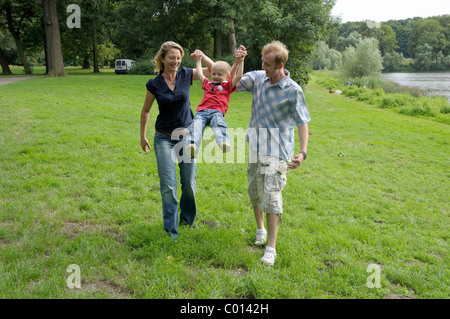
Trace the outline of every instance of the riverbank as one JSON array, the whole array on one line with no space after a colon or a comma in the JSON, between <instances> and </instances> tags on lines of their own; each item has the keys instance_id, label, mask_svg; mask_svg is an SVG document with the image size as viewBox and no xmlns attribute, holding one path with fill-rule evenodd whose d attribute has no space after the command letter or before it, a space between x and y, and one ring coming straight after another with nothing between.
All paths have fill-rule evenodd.
<instances>
[{"instance_id":1,"label":"riverbank","mask_svg":"<svg viewBox=\"0 0 450 319\"><path fill-rule=\"evenodd\" d=\"M443 123L450 124L450 105L447 98L439 96L428 96L426 91L416 88L403 87L392 82L384 81L380 78L369 78L355 79L350 87L345 84L347 80L343 75L338 72L332 71L325 71L323 72L311 72L311 78L312 82L321 86L334 93L341 91L343 95L384 109L388 109L397 113L412 116L428 118Z\"/></svg>"},{"instance_id":2,"label":"riverbank","mask_svg":"<svg viewBox=\"0 0 450 319\"><path fill-rule=\"evenodd\" d=\"M380 78L384 81L388 81L393 82L403 87L408 87L417 89L425 91L430 96L442 96L446 97L449 102L450 100L450 71L446 72L409 72L405 73L401 72L391 73L381 73Z\"/></svg>"}]
</instances>

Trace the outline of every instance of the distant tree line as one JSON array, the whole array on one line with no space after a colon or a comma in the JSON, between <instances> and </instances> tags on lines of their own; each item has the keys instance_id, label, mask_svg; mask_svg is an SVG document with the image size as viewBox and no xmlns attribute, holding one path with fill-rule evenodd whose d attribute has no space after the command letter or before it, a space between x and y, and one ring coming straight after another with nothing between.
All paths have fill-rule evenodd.
<instances>
[{"instance_id":1,"label":"distant tree line","mask_svg":"<svg viewBox=\"0 0 450 319\"><path fill-rule=\"evenodd\" d=\"M354 71L359 66L353 66L352 72L348 71L352 63L360 63L360 69L365 69L364 76L383 70L387 72L404 71L437 71L450 70L450 15L443 15L424 19L416 17L402 20L391 20L378 24L372 21L351 22L343 23L336 20L327 40L318 43L312 56L312 65L314 69L336 69L342 66L349 75L356 76L362 72ZM372 49L367 52L366 59L361 54L361 60L355 60L354 56L358 49L359 44L366 39L372 39ZM377 61L371 61L372 67L368 69L369 57ZM373 54L372 50L377 50L378 54ZM363 44L359 51L363 51ZM367 49L368 42L364 45Z\"/></svg>"},{"instance_id":2,"label":"distant tree line","mask_svg":"<svg viewBox=\"0 0 450 319\"><path fill-rule=\"evenodd\" d=\"M188 53L198 48L215 59L232 59L234 51L239 44L245 45L249 53L246 63L246 70L261 68L260 52L263 45L271 40L279 40L285 43L290 51L290 58L287 67L291 72L293 78L302 83L308 81L309 57L317 41L325 38L332 26L330 15L335 0L293 0L289 1L267 0L236 0L230 1L208 0L154 0L150 1L142 0L127 1L109 0L0 0L0 60L4 74L9 64L22 65L27 73L31 72L31 66L48 64L49 53L45 45L51 38L46 36L47 27L57 25L49 18L56 18L59 24L60 44L64 65L80 65L84 68L93 68L94 72L99 72L99 67L112 64L116 58L129 58L147 64L159 48L162 42L170 40L180 43ZM66 10L70 4L77 4L81 9L81 28L69 28L66 23L69 14ZM53 3L56 9L46 16L45 10L45 2Z\"/></svg>"}]
</instances>

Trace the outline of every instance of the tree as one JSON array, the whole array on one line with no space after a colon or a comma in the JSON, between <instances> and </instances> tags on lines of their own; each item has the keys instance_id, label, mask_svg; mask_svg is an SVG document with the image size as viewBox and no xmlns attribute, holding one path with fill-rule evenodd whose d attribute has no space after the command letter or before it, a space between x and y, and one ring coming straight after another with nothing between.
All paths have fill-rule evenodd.
<instances>
[{"instance_id":1,"label":"tree","mask_svg":"<svg viewBox=\"0 0 450 319\"><path fill-rule=\"evenodd\" d=\"M405 58L410 58L408 50L408 43L410 35L414 25L415 21L423 19L418 17L416 18L412 18L400 20L390 20L385 23L391 27L394 31L396 35L396 39L398 48L396 50L397 52L402 53Z\"/></svg>"},{"instance_id":2,"label":"tree","mask_svg":"<svg viewBox=\"0 0 450 319\"><path fill-rule=\"evenodd\" d=\"M404 59L404 57L402 53L394 52L387 54L383 56L382 62L383 66L383 70L386 72L396 72L401 70L401 63Z\"/></svg>"},{"instance_id":3,"label":"tree","mask_svg":"<svg viewBox=\"0 0 450 319\"><path fill-rule=\"evenodd\" d=\"M419 71L425 71L430 70L433 62L433 48L429 45L425 43L425 44L420 46L416 48L415 52L414 67Z\"/></svg>"},{"instance_id":4,"label":"tree","mask_svg":"<svg viewBox=\"0 0 450 319\"><path fill-rule=\"evenodd\" d=\"M312 67L314 70L325 69L334 70L340 67L342 60L342 54L334 49L330 49L327 44L323 41L319 41L317 44L313 54L312 55Z\"/></svg>"},{"instance_id":5,"label":"tree","mask_svg":"<svg viewBox=\"0 0 450 319\"><path fill-rule=\"evenodd\" d=\"M383 57L386 54L394 52L397 47L396 42L397 44L396 33L389 25L382 23L378 26L373 26L367 22L363 24L362 23L360 31L361 35L365 38L374 38L378 40L379 44L379 48Z\"/></svg>"},{"instance_id":6,"label":"tree","mask_svg":"<svg viewBox=\"0 0 450 319\"><path fill-rule=\"evenodd\" d=\"M2 68L2 74L5 75L11 75L12 73L9 66L7 54L5 51L7 48L12 46L10 43L11 40L7 37L7 34L3 28L2 18L0 15L0 64Z\"/></svg>"},{"instance_id":7,"label":"tree","mask_svg":"<svg viewBox=\"0 0 450 319\"><path fill-rule=\"evenodd\" d=\"M323 41L319 41L316 46L314 53L312 55L312 68L315 70L326 69L330 69L331 65L331 61L327 56L329 49L328 45Z\"/></svg>"},{"instance_id":8,"label":"tree","mask_svg":"<svg viewBox=\"0 0 450 319\"><path fill-rule=\"evenodd\" d=\"M431 19L426 19L417 21L412 29L408 44L408 50L411 57L415 57L417 47L425 45L426 44L430 45L435 53L445 50L448 45L446 38L445 31L444 27L437 20Z\"/></svg>"},{"instance_id":9,"label":"tree","mask_svg":"<svg viewBox=\"0 0 450 319\"><path fill-rule=\"evenodd\" d=\"M58 21L56 0L42 0L43 13L44 13L43 19L45 31L45 39L47 76L52 77L62 77L69 76L65 70L62 56L60 34Z\"/></svg>"},{"instance_id":10,"label":"tree","mask_svg":"<svg viewBox=\"0 0 450 319\"><path fill-rule=\"evenodd\" d=\"M366 76L379 74L383 68L382 63L382 59L380 51L378 48L378 41L373 38L366 38L361 41L355 48L351 47L347 48L343 56L343 68L346 74L351 77L362 77Z\"/></svg>"},{"instance_id":11,"label":"tree","mask_svg":"<svg viewBox=\"0 0 450 319\"><path fill-rule=\"evenodd\" d=\"M2 68L2 74L5 75L11 75L12 73L9 67L7 59L5 54L1 48L0 49L0 64Z\"/></svg>"},{"instance_id":12,"label":"tree","mask_svg":"<svg viewBox=\"0 0 450 319\"><path fill-rule=\"evenodd\" d=\"M14 40L17 48L17 52L20 58L22 64L24 68L25 74L33 74L24 47L22 38L25 32L23 30L27 28L27 24L32 18L37 16L37 9L34 3L29 4L29 1L15 0L17 1L4 0L0 0L0 12L4 14L6 18L6 22L8 29Z\"/></svg>"},{"instance_id":13,"label":"tree","mask_svg":"<svg viewBox=\"0 0 450 319\"><path fill-rule=\"evenodd\" d=\"M383 23L382 22L380 31L377 38L379 42L380 51L382 55L383 56L387 54L392 53L398 48L397 43L396 35L395 31L388 25Z\"/></svg>"},{"instance_id":14,"label":"tree","mask_svg":"<svg viewBox=\"0 0 450 319\"><path fill-rule=\"evenodd\" d=\"M252 2L244 8L244 17L245 28L240 37L249 50L249 54L246 59L246 68L257 69L261 69L261 50L264 45L274 40L278 40L286 44L290 52L289 58L286 67L291 73L291 77L301 85L309 81L308 73L310 58L312 52L317 41L324 40L331 26L332 22L330 15L331 10L335 2L334 0L293 0L289 1L267 0L257 0Z\"/></svg>"},{"instance_id":15,"label":"tree","mask_svg":"<svg viewBox=\"0 0 450 319\"><path fill-rule=\"evenodd\" d=\"M416 48L416 55L414 61L414 67L419 71L442 71L448 69L450 65L450 56L445 57L442 51L437 52L433 52L433 47L427 44L425 44Z\"/></svg>"},{"instance_id":16,"label":"tree","mask_svg":"<svg viewBox=\"0 0 450 319\"><path fill-rule=\"evenodd\" d=\"M350 46L355 47L362 39L362 35L356 31L352 31L347 37L342 37L342 36L338 38L336 47L338 51L343 52Z\"/></svg>"}]
</instances>

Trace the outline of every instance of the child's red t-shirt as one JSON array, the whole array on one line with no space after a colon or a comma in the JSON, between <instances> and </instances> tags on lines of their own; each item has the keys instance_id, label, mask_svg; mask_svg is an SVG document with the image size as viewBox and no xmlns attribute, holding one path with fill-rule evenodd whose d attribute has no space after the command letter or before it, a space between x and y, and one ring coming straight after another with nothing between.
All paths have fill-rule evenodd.
<instances>
[{"instance_id":1,"label":"child's red t-shirt","mask_svg":"<svg viewBox=\"0 0 450 319\"><path fill-rule=\"evenodd\" d=\"M205 92L204 96L201 102L197 108L197 112L204 110L218 110L222 112L224 117L228 109L228 105L231 93L236 92L236 86L232 88L232 80L227 81L217 84L211 81L206 77L203 82L202 88Z\"/></svg>"}]
</instances>

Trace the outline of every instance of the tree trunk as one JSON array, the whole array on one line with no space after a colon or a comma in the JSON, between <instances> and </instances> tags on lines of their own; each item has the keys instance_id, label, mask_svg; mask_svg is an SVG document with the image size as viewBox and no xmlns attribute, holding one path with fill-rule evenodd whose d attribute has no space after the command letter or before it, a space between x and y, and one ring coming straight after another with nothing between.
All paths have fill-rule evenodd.
<instances>
[{"instance_id":1,"label":"tree trunk","mask_svg":"<svg viewBox=\"0 0 450 319\"><path fill-rule=\"evenodd\" d=\"M93 24L93 51L94 69L94 73L100 73L99 67L99 63L98 44L97 38L96 23L94 19Z\"/></svg>"},{"instance_id":2,"label":"tree trunk","mask_svg":"<svg viewBox=\"0 0 450 319\"><path fill-rule=\"evenodd\" d=\"M49 70L48 65L49 65L48 61L48 57L49 55L47 51L47 39L45 33L45 25L43 20L43 18L41 22L42 32L43 30L42 35L44 45L44 49L45 63L46 70L45 74L48 74Z\"/></svg>"},{"instance_id":3,"label":"tree trunk","mask_svg":"<svg viewBox=\"0 0 450 319\"><path fill-rule=\"evenodd\" d=\"M61 43L57 12L56 0L42 0L42 4L44 13L44 21L46 40L47 52L47 63L48 71L47 76L52 77L63 77L68 76L67 72L65 71L62 54L61 47Z\"/></svg>"},{"instance_id":4,"label":"tree trunk","mask_svg":"<svg viewBox=\"0 0 450 319\"><path fill-rule=\"evenodd\" d=\"M222 55L222 32L220 29L216 29L215 31L214 42L214 58L217 59L221 57Z\"/></svg>"},{"instance_id":5,"label":"tree trunk","mask_svg":"<svg viewBox=\"0 0 450 319\"><path fill-rule=\"evenodd\" d=\"M15 28L14 25L12 17L11 7L8 6L6 9L7 22L10 32L14 39L17 48L18 54L21 60L25 73L29 75L33 73L32 72L30 66L23 48L22 43L20 36L20 30Z\"/></svg>"},{"instance_id":6,"label":"tree trunk","mask_svg":"<svg viewBox=\"0 0 450 319\"><path fill-rule=\"evenodd\" d=\"M229 20L231 25L229 29L228 37L229 47L229 53L230 55L234 55L235 54L236 44L236 37L234 24L234 20L230 18L227 19Z\"/></svg>"},{"instance_id":7,"label":"tree trunk","mask_svg":"<svg viewBox=\"0 0 450 319\"><path fill-rule=\"evenodd\" d=\"M9 67L8 62L2 49L0 47L0 64L2 68L3 75L11 75L12 73Z\"/></svg>"},{"instance_id":8,"label":"tree trunk","mask_svg":"<svg viewBox=\"0 0 450 319\"><path fill-rule=\"evenodd\" d=\"M88 54L86 54L83 60L82 70L83 69L90 69L91 67L89 59L90 59L90 55Z\"/></svg>"}]
</instances>

